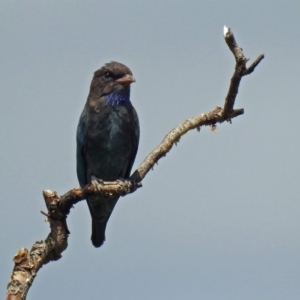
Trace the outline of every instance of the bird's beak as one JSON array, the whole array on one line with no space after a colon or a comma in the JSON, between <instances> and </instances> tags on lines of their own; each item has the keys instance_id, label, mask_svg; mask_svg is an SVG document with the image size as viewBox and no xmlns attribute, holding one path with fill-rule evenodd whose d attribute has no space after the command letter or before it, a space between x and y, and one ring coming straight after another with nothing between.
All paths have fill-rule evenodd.
<instances>
[{"instance_id":1,"label":"bird's beak","mask_svg":"<svg viewBox=\"0 0 300 300\"><path fill-rule=\"evenodd\" d=\"M123 84L130 84L136 81L134 77L130 75L126 75L126 76L116 80L116 82Z\"/></svg>"}]
</instances>

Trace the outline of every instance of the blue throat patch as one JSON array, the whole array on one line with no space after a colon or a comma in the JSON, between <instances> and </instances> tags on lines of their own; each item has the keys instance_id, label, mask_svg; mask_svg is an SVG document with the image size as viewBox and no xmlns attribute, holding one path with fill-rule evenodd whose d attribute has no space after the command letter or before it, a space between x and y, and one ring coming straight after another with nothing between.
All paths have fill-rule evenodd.
<instances>
[{"instance_id":1,"label":"blue throat patch","mask_svg":"<svg viewBox=\"0 0 300 300\"><path fill-rule=\"evenodd\" d=\"M117 93L112 93L106 96L105 99L106 103L109 105L113 106L124 105L126 106L130 104L130 92L128 91L129 92Z\"/></svg>"}]
</instances>

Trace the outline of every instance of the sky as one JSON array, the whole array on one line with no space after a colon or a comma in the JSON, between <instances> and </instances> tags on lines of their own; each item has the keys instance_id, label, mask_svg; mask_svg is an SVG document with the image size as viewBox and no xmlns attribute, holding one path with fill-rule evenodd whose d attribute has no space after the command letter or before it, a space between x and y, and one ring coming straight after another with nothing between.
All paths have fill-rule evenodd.
<instances>
[{"instance_id":1,"label":"sky","mask_svg":"<svg viewBox=\"0 0 300 300\"><path fill-rule=\"evenodd\" d=\"M87 97L93 72L109 61L120 61L131 69L136 80L131 89L131 99L139 115L141 130L140 145L133 170L169 131L185 119L223 105L235 64L234 59L223 39L223 25L231 28L246 57L251 61L264 52L265 58L251 75L242 79L235 108L245 108L245 114L228 123L220 124L214 133L207 127L190 132L171 151L143 180L143 189L120 199L109 221L104 245L97 250L90 242L91 221L86 203L82 202L75 206L67 220L70 231L69 245L60 260L44 266L39 272L26 299L52 299L163 300L167 299L244 300L295 300L300 298L300 263L299 138L300 85L299 80L300 59L299 1L236 1L147 1L54 1L0 1L0 183L1 197L0 224L0 288L4 297L13 266L12 258L21 247L30 248L34 242L46 238L50 229L40 211L45 209L42 190L50 189L62 194L77 186L75 154L75 138L78 119Z\"/></svg>"}]
</instances>

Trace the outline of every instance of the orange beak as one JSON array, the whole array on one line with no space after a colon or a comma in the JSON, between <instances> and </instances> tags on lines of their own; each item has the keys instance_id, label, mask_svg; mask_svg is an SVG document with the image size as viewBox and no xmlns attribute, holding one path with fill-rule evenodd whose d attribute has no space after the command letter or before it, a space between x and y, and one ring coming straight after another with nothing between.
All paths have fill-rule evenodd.
<instances>
[{"instance_id":1,"label":"orange beak","mask_svg":"<svg viewBox=\"0 0 300 300\"><path fill-rule=\"evenodd\" d=\"M130 75L126 75L126 76L116 80L116 82L123 84L130 84L136 81L134 77Z\"/></svg>"}]
</instances>

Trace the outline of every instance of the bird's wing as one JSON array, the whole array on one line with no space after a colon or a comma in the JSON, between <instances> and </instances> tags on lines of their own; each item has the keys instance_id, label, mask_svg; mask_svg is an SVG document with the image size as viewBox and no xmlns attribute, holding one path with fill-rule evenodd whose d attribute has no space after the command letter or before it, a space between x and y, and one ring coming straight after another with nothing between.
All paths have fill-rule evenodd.
<instances>
[{"instance_id":1,"label":"bird's wing","mask_svg":"<svg viewBox=\"0 0 300 300\"><path fill-rule=\"evenodd\" d=\"M135 126L135 130L132 142L132 149L129 161L128 167L126 173L125 178L129 178L133 164L134 163L138 148L139 142L140 132L139 121L138 116L133 106L133 115Z\"/></svg>"},{"instance_id":2,"label":"bird's wing","mask_svg":"<svg viewBox=\"0 0 300 300\"><path fill-rule=\"evenodd\" d=\"M86 171L86 167L84 158L83 153L83 149L86 132L87 117L87 113L86 108L84 108L81 114L78 125L77 130L77 134L76 138L77 144L77 149L76 153L77 157L77 175L80 185L83 186L87 184Z\"/></svg>"}]
</instances>

